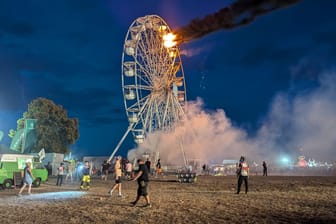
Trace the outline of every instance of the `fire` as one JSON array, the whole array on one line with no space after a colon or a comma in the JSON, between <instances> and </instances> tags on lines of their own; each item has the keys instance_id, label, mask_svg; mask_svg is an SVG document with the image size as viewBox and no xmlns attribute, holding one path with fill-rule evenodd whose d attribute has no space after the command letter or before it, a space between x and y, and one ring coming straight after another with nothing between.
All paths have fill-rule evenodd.
<instances>
[{"instance_id":1,"label":"fire","mask_svg":"<svg viewBox=\"0 0 336 224\"><path fill-rule=\"evenodd\" d=\"M173 34L173 33L170 33L163 35L164 45L166 48L170 48L176 45L178 43L174 40L176 39L176 35Z\"/></svg>"}]
</instances>

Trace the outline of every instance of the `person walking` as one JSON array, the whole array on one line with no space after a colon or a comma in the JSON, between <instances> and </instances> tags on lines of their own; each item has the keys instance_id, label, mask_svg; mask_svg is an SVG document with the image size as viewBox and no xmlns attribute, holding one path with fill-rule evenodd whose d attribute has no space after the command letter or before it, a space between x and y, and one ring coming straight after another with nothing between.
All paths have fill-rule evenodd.
<instances>
[{"instance_id":1,"label":"person walking","mask_svg":"<svg viewBox=\"0 0 336 224\"><path fill-rule=\"evenodd\" d=\"M247 195L248 189L248 183L249 167L246 161L245 162L245 157L241 156L240 158L238 172L238 185L236 194L239 194L240 192L241 186L243 181L244 181L245 187L245 192Z\"/></svg>"},{"instance_id":2,"label":"person walking","mask_svg":"<svg viewBox=\"0 0 336 224\"><path fill-rule=\"evenodd\" d=\"M129 180L133 178L133 174L132 171L133 173L132 163L129 161L127 161L126 166L126 176L127 180Z\"/></svg>"},{"instance_id":3,"label":"person walking","mask_svg":"<svg viewBox=\"0 0 336 224\"><path fill-rule=\"evenodd\" d=\"M89 190L90 188L90 166L88 161L86 161L85 160L84 165L82 172L82 179L80 187L80 189L84 189Z\"/></svg>"},{"instance_id":4,"label":"person walking","mask_svg":"<svg viewBox=\"0 0 336 224\"><path fill-rule=\"evenodd\" d=\"M155 177L156 177L161 174L162 174L161 163L161 162L159 158L156 164L156 168Z\"/></svg>"},{"instance_id":5,"label":"person walking","mask_svg":"<svg viewBox=\"0 0 336 224\"><path fill-rule=\"evenodd\" d=\"M264 160L262 164L263 168L263 176L267 176L267 165L265 161Z\"/></svg>"},{"instance_id":6,"label":"person walking","mask_svg":"<svg viewBox=\"0 0 336 224\"><path fill-rule=\"evenodd\" d=\"M138 172L136 176L133 180L133 181L137 181L138 185L137 194L135 201L131 202L131 205L134 206L136 205L142 195L144 197L146 201L146 205L143 207L151 207L150 198L148 192L148 186L149 178L148 171L147 167L142 159L138 159L137 161L139 165Z\"/></svg>"},{"instance_id":7,"label":"person walking","mask_svg":"<svg viewBox=\"0 0 336 224\"><path fill-rule=\"evenodd\" d=\"M65 163L60 163L60 165L57 169L57 180L56 184L57 186L61 186L63 181L64 172L65 171L64 164Z\"/></svg>"},{"instance_id":8,"label":"person walking","mask_svg":"<svg viewBox=\"0 0 336 224\"><path fill-rule=\"evenodd\" d=\"M66 175L65 181L68 182L69 177L70 178L70 182L73 183L73 177L75 170L75 162L73 159L69 161L68 167L68 171Z\"/></svg>"},{"instance_id":9,"label":"person walking","mask_svg":"<svg viewBox=\"0 0 336 224\"><path fill-rule=\"evenodd\" d=\"M105 181L107 181L109 169L111 165L107 160L104 160L103 164L101 166L101 179Z\"/></svg>"},{"instance_id":10,"label":"person walking","mask_svg":"<svg viewBox=\"0 0 336 224\"><path fill-rule=\"evenodd\" d=\"M122 179L121 181L122 171L121 160L121 156L118 156L116 159L115 166L114 164L115 176L115 183L111 188L108 193L109 193L111 197L113 192L117 187L118 189L118 196L121 197L123 196L121 191L121 187Z\"/></svg>"},{"instance_id":11,"label":"person walking","mask_svg":"<svg viewBox=\"0 0 336 224\"><path fill-rule=\"evenodd\" d=\"M32 172L31 166L31 162L27 162L25 168L24 168L23 185L20 190L18 194L18 196L22 196L22 192L28 184L28 195L32 194L31 193L31 188L34 178Z\"/></svg>"},{"instance_id":12,"label":"person walking","mask_svg":"<svg viewBox=\"0 0 336 224\"><path fill-rule=\"evenodd\" d=\"M46 168L48 173L48 177L52 176L52 166L50 162L47 162L49 163L45 166Z\"/></svg>"}]
</instances>

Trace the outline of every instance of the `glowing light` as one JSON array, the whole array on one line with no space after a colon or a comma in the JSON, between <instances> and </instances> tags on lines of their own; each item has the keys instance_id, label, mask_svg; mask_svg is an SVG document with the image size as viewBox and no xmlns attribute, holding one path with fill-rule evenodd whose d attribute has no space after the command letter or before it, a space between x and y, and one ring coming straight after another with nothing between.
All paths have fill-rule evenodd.
<instances>
[{"instance_id":1,"label":"glowing light","mask_svg":"<svg viewBox=\"0 0 336 224\"><path fill-rule=\"evenodd\" d=\"M169 52L169 57L174 58L172 57L176 57L176 52L172 51Z\"/></svg>"},{"instance_id":2,"label":"glowing light","mask_svg":"<svg viewBox=\"0 0 336 224\"><path fill-rule=\"evenodd\" d=\"M290 161L289 160L287 157L283 157L285 158L282 158L282 162L286 163Z\"/></svg>"},{"instance_id":3,"label":"glowing light","mask_svg":"<svg viewBox=\"0 0 336 224\"><path fill-rule=\"evenodd\" d=\"M159 26L159 30L158 28L159 32L163 32L167 30L167 26L163 25Z\"/></svg>"},{"instance_id":4,"label":"glowing light","mask_svg":"<svg viewBox=\"0 0 336 224\"><path fill-rule=\"evenodd\" d=\"M288 165L290 161L291 160L287 157L285 156L281 158L281 162L285 165Z\"/></svg>"},{"instance_id":5,"label":"glowing light","mask_svg":"<svg viewBox=\"0 0 336 224\"><path fill-rule=\"evenodd\" d=\"M176 37L177 36L172 33L168 33L168 34L163 35L164 45L167 49L168 48L175 46L177 43L178 42L174 41Z\"/></svg>"},{"instance_id":6,"label":"glowing light","mask_svg":"<svg viewBox=\"0 0 336 224\"><path fill-rule=\"evenodd\" d=\"M78 171L80 171L85 167L83 166L85 165L82 164L78 165L78 169L77 167Z\"/></svg>"},{"instance_id":7,"label":"glowing light","mask_svg":"<svg viewBox=\"0 0 336 224\"><path fill-rule=\"evenodd\" d=\"M26 200L29 199L29 201L40 201L41 199L44 200L64 200L82 197L82 196L86 194L86 192L78 191L66 191L62 192L53 192L43 193L39 193L28 195L24 195L21 197L16 198L19 200L22 199Z\"/></svg>"}]
</instances>

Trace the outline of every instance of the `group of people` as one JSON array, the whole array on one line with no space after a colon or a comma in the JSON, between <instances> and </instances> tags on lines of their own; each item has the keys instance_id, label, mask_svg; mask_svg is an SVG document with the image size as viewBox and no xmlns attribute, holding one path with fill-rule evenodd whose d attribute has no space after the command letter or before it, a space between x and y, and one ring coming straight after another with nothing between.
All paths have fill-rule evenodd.
<instances>
[{"instance_id":1,"label":"group of people","mask_svg":"<svg viewBox=\"0 0 336 224\"><path fill-rule=\"evenodd\" d=\"M146 199L146 203L145 207L151 207L150 198L149 199L148 188L149 177L150 167L150 163L148 163L148 159L145 163L143 159L138 159L137 162L139 167L137 171L137 175L133 178L132 177L132 181L137 181L138 185L137 191L137 195L135 201L131 202L131 206L135 206L141 197L142 196ZM118 189L118 197L123 197L122 192L122 171L121 158L122 157L118 156L114 164L115 178L115 182L107 193L111 196L116 189ZM129 170L126 172L130 172Z\"/></svg>"},{"instance_id":2,"label":"group of people","mask_svg":"<svg viewBox=\"0 0 336 224\"><path fill-rule=\"evenodd\" d=\"M135 200L131 202L131 206L135 206L143 195L146 202L145 207L151 207L150 198L148 192L148 185L151 166L149 159L146 160L146 163L142 158L137 160L138 165L138 169L135 176L130 180L137 181L138 186L137 190L137 194ZM236 173L238 178L238 181L236 194L240 193L243 181L245 185L245 195L248 191L248 185L249 167L246 161L244 156L241 156L238 164ZM121 161L122 157L118 156L115 161L114 166L115 178L114 183L108 193L111 197L115 190L118 190L118 196L123 198L122 191L122 166ZM27 162L24 169L23 184L17 196L21 196L23 190L28 186L28 194L31 194L31 188L34 178L32 172L31 163ZM84 166L82 170L82 178L80 186L82 190L86 189L86 190L90 189L90 165L88 161L84 161ZM58 168L58 173L57 178L56 185L61 186L62 184L64 173L64 165L62 162ZM102 180L107 180L108 172L110 166L110 162L106 160L102 165ZM156 175L161 171L161 164L159 159L156 165ZM263 161L263 175L267 177L267 166L265 161Z\"/></svg>"},{"instance_id":3,"label":"group of people","mask_svg":"<svg viewBox=\"0 0 336 224\"><path fill-rule=\"evenodd\" d=\"M137 181L138 186L136 199L130 204L135 207L137 203L140 199L142 195L145 199L146 203L144 207L151 207L150 198L148 192L148 187L149 177L151 169L151 162L148 158L145 162L142 158L137 160L138 165L138 169L135 176L133 176L132 167L126 165L126 177L128 177L133 181ZM111 196L116 189L118 189L118 195L119 197L123 197L122 190L121 185L122 187L122 172L121 157L117 157L115 162L114 164L115 178L115 182L107 193ZM156 165L156 174L160 173L161 175L161 163L159 158L158 161ZM126 164L130 164L132 163L128 163ZM108 161L104 162L105 163Z\"/></svg>"},{"instance_id":4,"label":"group of people","mask_svg":"<svg viewBox=\"0 0 336 224\"><path fill-rule=\"evenodd\" d=\"M150 199L148 193L149 171L148 166L151 166L147 161L146 165L144 159L138 159L137 162L139 166L136 176L131 181L137 181L138 185L136 199L130 205L135 206L142 196L144 197L146 202L145 207L151 207ZM122 178L122 171L121 158L122 157L118 156L114 164L115 176L115 183L111 188L108 193L112 196L114 190L118 189L118 196L122 197L121 188ZM23 191L28 185L28 195L32 194L31 193L31 189L34 178L32 171L31 162L27 162L24 169L23 184L19 191L18 196L22 196ZM82 170L82 177L80 187L80 189L85 190L89 190L91 181L90 174L90 165L88 161L85 161ZM60 165L57 169L57 175L56 186L62 186L63 178L65 170L64 163L60 163ZM109 162L105 161L103 166L102 179L106 180L108 174Z\"/></svg>"}]
</instances>

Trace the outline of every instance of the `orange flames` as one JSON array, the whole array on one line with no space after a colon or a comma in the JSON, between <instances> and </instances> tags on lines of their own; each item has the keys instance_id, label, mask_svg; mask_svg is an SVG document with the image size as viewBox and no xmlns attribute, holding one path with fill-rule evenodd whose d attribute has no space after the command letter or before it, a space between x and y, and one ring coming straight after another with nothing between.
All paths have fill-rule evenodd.
<instances>
[{"instance_id":1,"label":"orange flames","mask_svg":"<svg viewBox=\"0 0 336 224\"><path fill-rule=\"evenodd\" d=\"M175 41L176 37L177 36L172 33L168 33L164 35L163 36L164 45L166 48L170 48L176 46L177 42Z\"/></svg>"}]
</instances>

